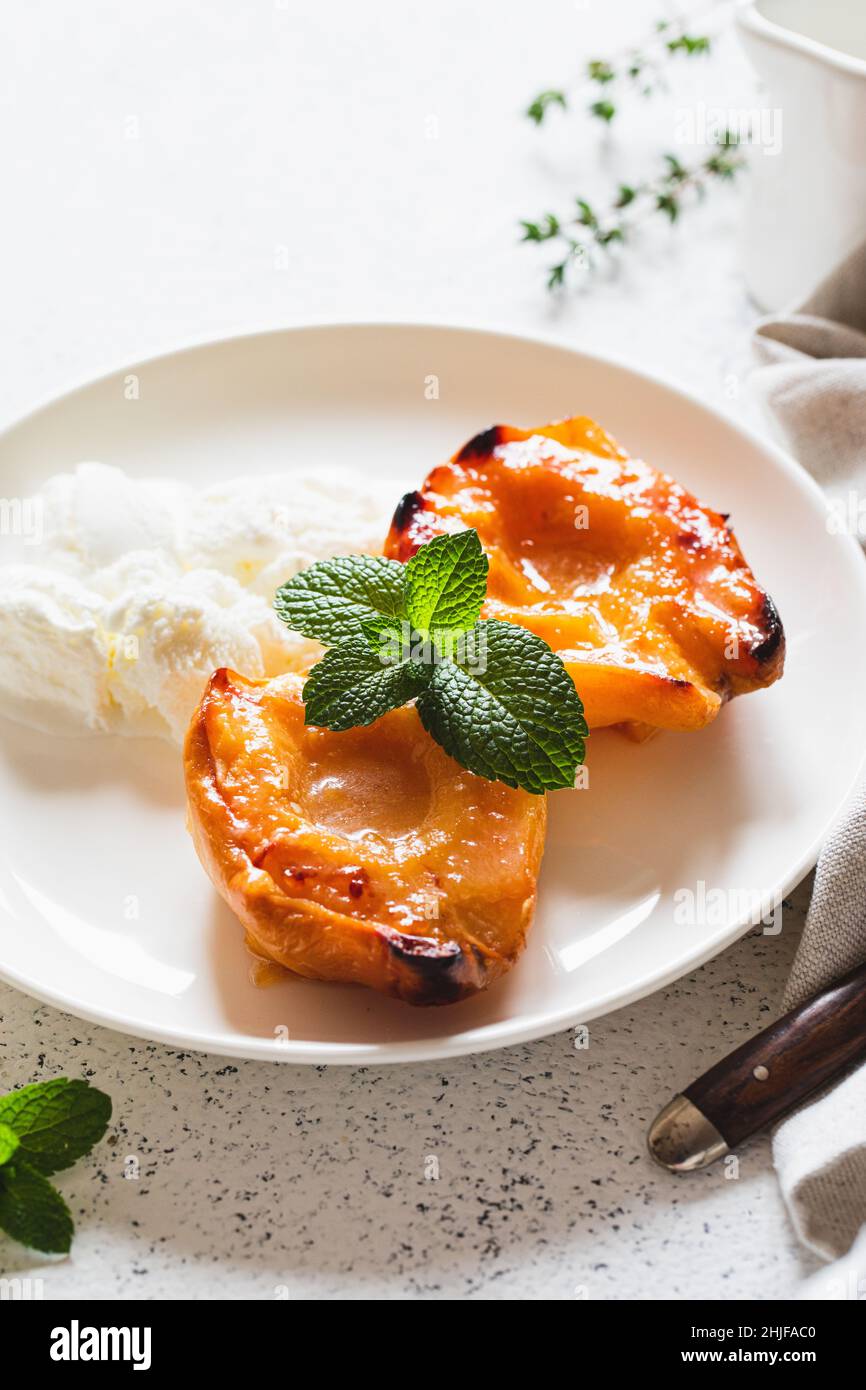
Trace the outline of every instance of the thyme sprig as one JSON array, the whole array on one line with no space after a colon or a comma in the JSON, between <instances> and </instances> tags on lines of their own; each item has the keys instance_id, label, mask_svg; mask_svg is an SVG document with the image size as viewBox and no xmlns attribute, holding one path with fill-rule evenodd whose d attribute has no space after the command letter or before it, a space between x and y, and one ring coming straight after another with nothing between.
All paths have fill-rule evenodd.
<instances>
[{"instance_id":1,"label":"thyme sprig","mask_svg":"<svg viewBox=\"0 0 866 1390\"><path fill-rule=\"evenodd\" d=\"M638 226L650 216L660 212L673 224L690 201L702 198L710 181L732 181L745 162L734 133L726 131L711 153L692 166L684 165L676 155L666 153L664 173L634 184L620 183L612 202L603 211L597 211L585 198L575 199L577 213L564 219L548 211L537 221L521 221L524 242L551 243L563 252L561 259L548 268L547 285L550 290L562 288L573 270L592 270L598 265L601 255L630 238Z\"/></svg>"},{"instance_id":2,"label":"thyme sprig","mask_svg":"<svg viewBox=\"0 0 866 1390\"><path fill-rule=\"evenodd\" d=\"M631 47L611 59L591 59L585 64L580 81L571 95L561 88L548 89L538 93L526 110L527 117L540 127L549 112L555 106L567 112L579 96L587 105L587 109L592 116L608 124L615 118L618 108L615 100L628 90L646 97L667 89L665 62L679 54L689 57L710 53L712 38L709 34L692 32L688 21L660 19L646 40L637 47Z\"/></svg>"}]
</instances>

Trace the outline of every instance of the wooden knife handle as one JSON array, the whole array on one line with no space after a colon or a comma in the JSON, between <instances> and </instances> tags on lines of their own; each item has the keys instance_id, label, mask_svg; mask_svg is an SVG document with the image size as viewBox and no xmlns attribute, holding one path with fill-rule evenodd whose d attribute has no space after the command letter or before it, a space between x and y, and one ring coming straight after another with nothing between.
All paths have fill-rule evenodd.
<instances>
[{"instance_id":1,"label":"wooden knife handle","mask_svg":"<svg viewBox=\"0 0 866 1390\"><path fill-rule=\"evenodd\" d=\"M866 1055L866 964L817 997L797 1007L713 1066L682 1093L713 1124L730 1149L777 1119Z\"/></svg>"}]
</instances>

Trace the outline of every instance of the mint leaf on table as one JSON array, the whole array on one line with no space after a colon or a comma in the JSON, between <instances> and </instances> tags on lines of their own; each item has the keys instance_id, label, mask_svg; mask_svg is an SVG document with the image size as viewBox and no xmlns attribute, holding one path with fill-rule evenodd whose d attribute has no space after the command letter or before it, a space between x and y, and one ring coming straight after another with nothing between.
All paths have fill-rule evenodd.
<instances>
[{"instance_id":1,"label":"mint leaf on table","mask_svg":"<svg viewBox=\"0 0 866 1390\"><path fill-rule=\"evenodd\" d=\"M404 567L400 562L382 557L359 555L318 562L293 577L277 591L273 604L277 615L293 630L329 645L393 625L404 619Z\"/></svg>"},{"instance_id":2,"label":"mint leaf on table","mask_svg":"<svg viewBox=\"0 0 866 1390\"><path fill-rule=\"evenodd\" d=\"M447 660L436 665L431 679L416 704L425 729L455 759L477 775L538 794L556 788L573 787L577 765L583 762L588 731L578 693L562 662L541 638L519 626L495 620L478 623L473 631L480 656L470 661Z\"/></svg>"},{"instance_id":3,"label":"mint leaf on table","mask_svg":"<svg viewBox=\"0 0 866 1390\"><path fill-rule=\"evenodd\" d=\"M12 1157L19 1147L20 1141L14 1131L7 1125L0 1123L0 1167L6 1164Z\"/></svg>"},{"instance_id":4,"label":"mint leaf on table","mask_svg":"<svg viewBox=\"0 0 866 1390\"><path fill-rule=\"evenodd\" d=\"M20 1144L19 1157L43 1174L50 1175L69 1166L89 1151L103 1137L111 1116L111 1098L83 1081L63 1077L27 1086L0 1098L0 1122L14 1132Z\"/></svg>"},{"instance_id":5,"label":"mint leaf on table","mask_svg":"<svg viewBox=\"0 0 866 1390\"><path fill-rule=\"evenodd\" d=\"M476 530L465 530L455 534L439 536L420 548L405 566L406 614L411 625L421 633L429 633L439 629L454 631L468 631L479 617L486 594L489 562L483 551Z\"/></svg>"},{"instance_id":6,"label":"mint leaf on table","mask_svg":"<svg viewBox=\"0 0 866 1390\"><path fill-rule=\"evenodd\" d=\"M69 1252L74 1229L70 1212L62 1196L42 1174L25 1162L21 1162L17 1161L0 1168L0 1228L16 1241L46 1253L64 1254Z\"/></svg>"},{"instance_id":7,"label":"mint leaf on table","mask_svg":"<svg viewBox=\"0 0 866 1390\"><path fill-rule=\"evenodd\" d=\"M71 1215L62 1196L47 1179L48 1175L71 1165L103 1137L111 1115L111 1098L83 1081L63 1077L21 1088L0 1098L0 1229L15 1240L46 1253L68 1253L74 1231Z\"/></svg>"},{"instance_id":8,"label":"mint leaf on table","mask_svg":"<svg viewBox=\"0 0 866 1390\"><path fill-rule=\"evenodd\" d=\"M338 731L369 724L391 710L400 707L419 693L431 675L430 668L408 659L391 663L386 661L364 636L356 636L328 651L323 659L313 669L304 686L305 723Z\"/></svg>"}]
</instances>

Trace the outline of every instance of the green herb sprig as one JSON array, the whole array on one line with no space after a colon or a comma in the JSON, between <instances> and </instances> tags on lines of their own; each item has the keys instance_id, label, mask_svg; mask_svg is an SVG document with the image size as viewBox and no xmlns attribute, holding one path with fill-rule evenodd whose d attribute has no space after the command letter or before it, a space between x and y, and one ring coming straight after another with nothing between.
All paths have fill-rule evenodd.
<instances>
[{"instance_id":1,"label":"green herb sprig","mask_svg":"<svg viewBox=\"0 0 866 1390\"><path fill-rule=\"evenodd\" d=\"M661 213L673 224L690 201L702 198L711 181L731 181L745 164L744 156L737 148L737 136L727 131L717 143L712 153L694 165L686 166L673 154L664 154L665 169L658 176L632 185L621 183L614 198L604 210L598 211L584 198L575 199L577 213L568 219L547 212L538 221L521 221L524 242L550 243L564 253L547 271L548 289L563 288L572 271L597 269L602 254L630 239L640 224L653 214Z\"/></svg>"},{"instance_id":2,"label":"green herb sprig","mask_svg":"<svg viewBox=\"0 0 866 1390\"><path fill-rule=\"evenodd\" d=\"M645 42L636 47L631 47L612 59L591 59L585 65L577 92L571 96L563 89L548 89L539 93L526 109L526 116L539 127L553 108L568 111L579 92L591 116L609 125L619 111L614 97L625 91L634 91L647 98L667 88L664 69L665 61L676 55L690 57L709 54L712 40L710 35L690 32L688 22L660 19Z\"/></svg>"},{"instance_id":3,"label":"green herb sprig","mask_svg":"<svg viewBox=\"0 0 866 1390\"><path fill-rule=\"evenodd\" d=\"M367 724L412 700L425 728L450 756L478 776L537 794L574 785L576 768L583 762L588 731L578 693L559 656L538 636L506 621L479 619L487 588L488 561L474 529L433 538L405 564L381 557L354 556L318 562L280 587L273 601L277 614L290 628L330 648L308 676L303 689L306 724L340 731Z\"/></svg>"},{"instance_id":4,"label":"green herb sprig","mask_svg":"<svg viewBox=\"0 0 866 1390\"><path fill-rule=\"evenodd\" d=\"M74 1230L72 1218L64 1199L47 1178L77 1162L104 1136L111 1116L111 1098L83 1081L63 1077L29 1085L0 1098L0 1228L15 1241L46 1253L68 1254Z\"/></svg>"}]
</instances>

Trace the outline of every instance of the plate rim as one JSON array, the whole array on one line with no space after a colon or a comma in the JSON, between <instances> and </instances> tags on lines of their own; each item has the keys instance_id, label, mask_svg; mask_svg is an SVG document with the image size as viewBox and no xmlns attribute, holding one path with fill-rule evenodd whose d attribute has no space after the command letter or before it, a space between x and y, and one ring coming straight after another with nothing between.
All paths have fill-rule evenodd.
<instances>
[{"instance_id":1,"label":"plate rim","mask_svg":"<svg viewBox=\"0 0 866 1390\"><path fill-rule=\"evenodd\" d=\"M506 1019L485 1027L492 1036L477 1040L456 1032L416 1041L367 1044L243 1038L225 1034L179 1033L172 1028L124 1017L111 1010L73 1003L61 990L47 988L0 961L0 979L35 999L85 1021L130 1036L184 1050L213 1055L297 1065L377 1066L438 1061L522 1045L563 1031L640 1001L702 966L754 927L748 912L705 941L700 949L685 952L629 989L602 992L577 1012L567 1008L554 1015L533 1015L517 1027ZM305 332L385 331L404 330L507 340L516 346L543 347L642 379L733 431L759 452L768 456L819 509L826 509L826 497L816 481L793 456L755 428L728 415L658 370L649 369L623 354L590 350L541 333L519 332L504 326L389 318L337 320L322 318L200 339L111 368L43 398L0 429L0 449L15 431L36 421L40 415L119 376L201 351ZM866 767L866 743L842 798L793 869L767 891L784 898L814 867L830 830L841 820ZM836 536L853 569L858 570L866 612L866 556L854 537L845 532Z\"/></svg>"}]
</instances>

